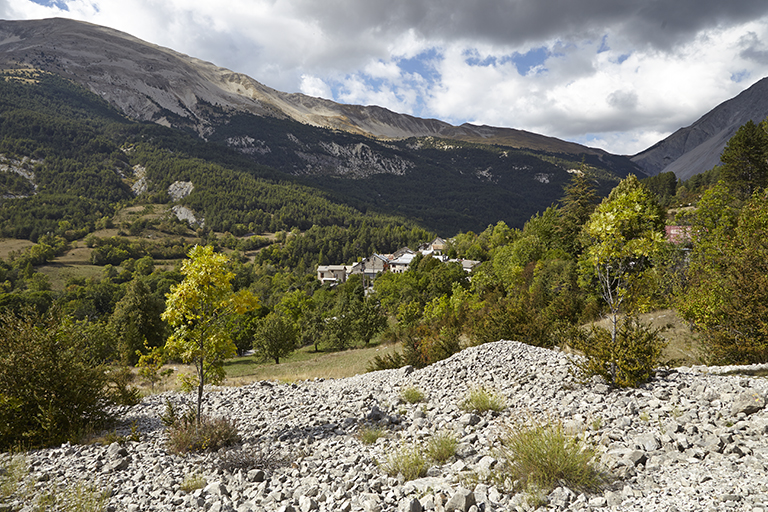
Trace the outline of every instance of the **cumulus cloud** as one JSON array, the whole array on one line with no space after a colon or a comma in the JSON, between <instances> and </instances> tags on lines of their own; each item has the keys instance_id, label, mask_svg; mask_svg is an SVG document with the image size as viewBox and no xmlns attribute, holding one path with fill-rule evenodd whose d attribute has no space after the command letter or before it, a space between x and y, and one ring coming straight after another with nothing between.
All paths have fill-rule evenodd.
<instances>
[{"instance_id":1,"label":"cumulus cloud","mask_svg":"<svg viewBox=\"0 0 768 512\"><path fill-rule=\"evenodd\" d=\"M649 146L680 127L689 124L721 102L731 98L768 73L768 3L751 0L478 0L323 0L231 0L223 3L198 0L58 0L54 1L0 0L0 16L8 20L63 16L113 27L138 37L252 76L270 87L356 104L376 105L423 117L435 117L457 124L467 122L520 128L604 148L617 153L634 153Z\"/></svg>"}]
</instances>

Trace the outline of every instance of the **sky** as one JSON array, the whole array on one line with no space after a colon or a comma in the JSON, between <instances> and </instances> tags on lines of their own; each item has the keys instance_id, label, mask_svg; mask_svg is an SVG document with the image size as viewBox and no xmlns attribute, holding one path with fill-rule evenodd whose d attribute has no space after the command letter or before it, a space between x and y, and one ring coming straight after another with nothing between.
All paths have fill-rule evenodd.
<instances>
[{"instance_id":1,"label":"sky","mask_svg":"<svg viewBox=\"0 0 768 512\"><path fill-rule=\"evenodd\" d=\"M248 75L266 85L285 92L299 92L349 104L378 105L400 113L439 119L455 125L465 123L522 129L588 145L619 154L633 154L642 151L768 75L768 0L143 0L0 0L0 18L8 20L65 17L102 25Z\"/></svg>"}]
</instances>

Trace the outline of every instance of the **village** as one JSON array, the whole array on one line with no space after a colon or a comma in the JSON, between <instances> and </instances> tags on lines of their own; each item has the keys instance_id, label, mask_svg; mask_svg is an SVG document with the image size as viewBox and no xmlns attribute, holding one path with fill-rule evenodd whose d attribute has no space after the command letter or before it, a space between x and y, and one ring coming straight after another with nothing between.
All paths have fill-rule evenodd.
<instances>
[{"instance_id":1,"label":"village","mask_svg":"<svg viewBox=\"0 0 768 512\"><path fill-rule=\"evenodd\" d=\"M343 283L352 275L361 274L366 281L373 282L376 276L382 272L405 273L418 253L426 257L433 257L445 263L460 263L466 272L471 272L480 262L475 260L459 259L449 259L446 254L448 245L444 239L437 237L431 242L423 244L415 251L407 247L402 248L391 254L374 254L362 260L351 265L318 265L317 272L317 279L323 284L328 284L332 286Z\"/></svg>"}]
</instances>

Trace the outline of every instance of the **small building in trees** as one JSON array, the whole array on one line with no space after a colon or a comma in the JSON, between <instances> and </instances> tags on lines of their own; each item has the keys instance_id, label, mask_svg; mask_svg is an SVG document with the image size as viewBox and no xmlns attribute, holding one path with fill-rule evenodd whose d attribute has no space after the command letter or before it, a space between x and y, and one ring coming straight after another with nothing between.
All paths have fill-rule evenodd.
<instances>
[{"instance_id":1,"label":"small building in trees","mask_svg":"<svg viewBox=\"0 0 768 512\"><path fill-rule=\"evenodd\" d=\"M346 282L348 275L353 271L353 266L343 265L319 265L317 269L317 279L323 284L338 284Z\"/></svg>"}]
</instances>

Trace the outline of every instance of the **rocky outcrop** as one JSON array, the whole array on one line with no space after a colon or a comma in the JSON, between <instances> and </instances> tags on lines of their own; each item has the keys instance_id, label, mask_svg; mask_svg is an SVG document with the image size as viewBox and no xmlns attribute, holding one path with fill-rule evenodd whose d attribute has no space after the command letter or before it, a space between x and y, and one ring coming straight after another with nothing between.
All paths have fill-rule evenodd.
<instances>
[{"instance_id":1,"label":"rocky outcrop","mask_svg":"<svg viewBox=\"0 0 768 512\"><path fill-rule=\"evenodd\" d=\"M121 446L69 445L29 453L32 480L52 484L86 478L100 489L111 489L110 510L318 511L486 511L531 510L525 495L512 493L486 476L499 470L498 443L508 424L529 418L562 423L566 429L596 446L601 465L614 479L598 493L586 494L562 485L545 497L547 510L636 510L640 511L763 510L768 507L768 444L768 411L763 407L768 385L765 379L715 373L716 368L681 368L659 372L654 380L637 389L611 390L603 382L578 383L573 379L566 354L506 340L468 349L424 369L386 370L338 380L319 380L285 384L262 382L238 388L217 388L208 392L205 407L212 414L235 419L245 441L241 449L287 456L288 464L241 470L223 466L221 454L176 456L166 452L160 416L166 399L178 405L193 403L193 396L170 393L150 396L120 414L126 432L133 423L142 437ZM430 468L425 478L409 481L385 475L378 464L401 446L424 444L433 435L448 431L459 440L456 457ZM469 389L481 385L492 388L505 397L509 408L500 413L471 414L458 405ZM372 445L363 445L356 436L363 426L376 424L388 433ZM417 386L426 396L425 403L410 405L399 400L402 387ZM183 480L199 473L202 483L197 490L182 491Z\"/></svg>"}]
</instances>

